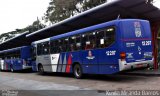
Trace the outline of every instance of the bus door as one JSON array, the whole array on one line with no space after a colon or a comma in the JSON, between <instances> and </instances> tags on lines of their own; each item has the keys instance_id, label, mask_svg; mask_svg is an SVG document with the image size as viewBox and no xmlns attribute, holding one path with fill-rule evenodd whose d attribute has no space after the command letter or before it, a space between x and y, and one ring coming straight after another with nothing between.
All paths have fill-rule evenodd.
<instances>
[{"instance_id":1,"label":"bus door","mask_svg":"<svg viewBox=\"0 0 160 96\"><path fill-rule=\"evenodd\" d=\"M32 70L34 71L38 71L36 65L36 56L37 52L36 54L37 50L37 46L36 45L32 45L31 52L31 60Z\"/></svg>"}]
</instances>

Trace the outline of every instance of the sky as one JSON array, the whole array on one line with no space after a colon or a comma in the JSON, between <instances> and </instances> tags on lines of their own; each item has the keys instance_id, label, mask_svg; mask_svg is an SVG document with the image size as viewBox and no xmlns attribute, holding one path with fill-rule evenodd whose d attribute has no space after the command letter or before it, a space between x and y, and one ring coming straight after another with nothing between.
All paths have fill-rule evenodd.
<instances>
[{"instance_id":1,"label":"sky","mask_svg":"<svg viewBox=\"0 0 160 96\"><path fill-rule=\"evenodd\" d=\"M13 31L18 28L21 29L19 28L24 28L33 23L37 18L37 17L41 18L44 14L47 9L50 0L1 0L0 5L0 34L5 33L12 31ZM155 1L154 5L158 6L160 9L160 0L155 0Z\"/></svg>"},{"instance_id":2,"label":"sky","mask_svg":"<svg viewBox=\"0 0 160 96\"><path fill-rule=\"evenodd\" d=\"M1 0L0 5L0 34L10 32L8 31L13 31L18 28L24 28L33 23L33 21L37 20L37 17L41 18L44 14L47 9L50 0Z\"/></svg>"}]
</instances>

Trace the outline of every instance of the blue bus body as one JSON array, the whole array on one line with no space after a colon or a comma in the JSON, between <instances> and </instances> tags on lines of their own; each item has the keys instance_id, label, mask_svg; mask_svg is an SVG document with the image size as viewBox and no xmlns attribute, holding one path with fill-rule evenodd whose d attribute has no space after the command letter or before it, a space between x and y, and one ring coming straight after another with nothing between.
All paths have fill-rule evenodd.
<instances>
[{"instance_id":1,"label":"blue bus body","mask_svg":"<svg viewBox=\"0 0 160 96\"><path fill-rule=\"evenodd\" d=\"M84 74L111 74L126 70L128 70L150 66L152 66L153 59L152 56L152 44L151 31L149 22L145 20L133 19L122 19L120 20L116 20L100 24L82 29L71 32L45 39L45 40L36 41L32 43L32 46L35 46L36 51L37 49L37 45L41 43L48 42L49 46L52 47L51 42L54 41L65 38L80 34L83 34L112 26L115 28L115 38L114 42L107 47L103 48L98 48L85 50L71 51L67 52L53 53L55 54L50 53L43 55L37 55L36 53L36 61L33 65L33 69L34 71L38 71L38 65L41 64L43 65L44 71L55 72L73 73L73 70L74 64L80 64L81 67ZM100 38L100 42L104 42L104 40ZM50 62L46 64L43 63L50 61ZM50 51L52 50L51 48Z\"/></svg>"},{"instance_id":2,"label":"blue bus body","mask_svg":"<svg viewBox=\"0 0 160 96\"><path fill-rule=\"evenodd\" d=\"M10 71L8 70L14 69L11 71L16 71L26 69L28 69L32 67L31 60L31 47L29 46L24 46L16 48L15 48L2 51L0 51L1 59L0 65L1 63L0 69L3 70Z\"/></svg>"}]
</instances>

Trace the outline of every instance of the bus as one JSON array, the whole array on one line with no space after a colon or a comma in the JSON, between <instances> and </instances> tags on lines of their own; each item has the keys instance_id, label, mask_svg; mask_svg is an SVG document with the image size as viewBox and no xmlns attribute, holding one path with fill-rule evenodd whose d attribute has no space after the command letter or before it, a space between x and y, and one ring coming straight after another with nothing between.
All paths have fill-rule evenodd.
<instances>
[{"instance_id":1,"label":"bus","mask_svg":"<svg viewBox=\"0 0 160 96\"><path fill-rule=\"evenodd\" d=\"M152 42L150 25L149 21L145 20L135 19L118 19L120 20L115 20L96 25L85 28L62 34L41 40L32 42L33 52L35 62L33 65L33 70L41 73L48 72L54 72L73 73L76 78L81 78L85 74L112 74L120 72L126 70L130 70L138 68L148 67L153 65L152 46Z\"/></svg>"},{"instance_id":2,"label":"bus","mask_svg":"<svg viewBox=\"0 0 160 96\"><path fill-rule=\"evenodd\" d=\"M32 68L31 55L31 47L29 46L21 46L23 47L19 47L11 49L0 51L0 70L3 71L10 71L12 72L25 69L30 69Z\"/></svg>"}]
</instances>

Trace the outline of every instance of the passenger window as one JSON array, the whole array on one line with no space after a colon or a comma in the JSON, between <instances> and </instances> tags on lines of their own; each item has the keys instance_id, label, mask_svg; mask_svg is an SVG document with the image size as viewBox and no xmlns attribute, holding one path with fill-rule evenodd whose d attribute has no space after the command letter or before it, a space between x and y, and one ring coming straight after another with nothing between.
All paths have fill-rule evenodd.
<instances>
[{"instance_id":1,"label":"passenger window","mask_svg":"<svg viewBox=\"0 0 160 96\"><path fill-rule=\"evenodd\" d=\"M36 47L34 46L33 45L30 51L31 51L31 56L32 60L36 60Z\"/></svg>"},{"instance_id":2,"label":"passenger window","mask_svg":"<svg viewBox=\"0 0 160 96\"><path fill-rule=\"evenodd\" d=\"M55 50L56 52L55 47L55 41L51 41L50 44L50 50L51 54L56 53Z\"/></svg>"},{"instance_id":3,"label":"passenger window","mask_svg":"<svg viewBox=\"0 0 160 96\"><path fill-rule=\"evenodd\" d=\"M41 48L42 50L40 42L38 45L37 43L37 55L41 55L42 53Z\"/></svg>"},{"instance_id":4,"label":"passenger window","mask_svg":"<svg viewBox=\"0 0 160 96\"><path fill-rule=\"evenodd\" d=\"M49 48L49 44L50 46L49 42L44 42L43 45L43 55L46 55L50 53Z\"/></svg>"},{"instance_id":5,"label":"passenger window","mask_svg":"<svg viewBox=\"0 0 160 96\"><path fill-rule=\"evenodd\" d=\"M63 45L63 41L62 40L58 40L58 44L56 45L58 49L58 53L63 52L62 45Z\"/></svg>"},{"instance_id":6,"label":"passenger window","mask_svg":"<svg viewBox=\"0 0 160 96\"><path fill-rule=\"evenodd\" d=\"M96 32L92 32L87 35L89 35L89 39L90 45L89 43L90 49L95 49L96 47Z\"/></svg>"},{"instance_id":7,"label":"passenger window","mask_svg":"<svg viewBox=\"0 0 160 96\"><path fill-rule=\"evenodd\" d=\"M50 53L49 46L50 45L49 42L45 42L37 44L37 55L46 55Z\"/></svg>"},{"instance_id":8,"label":"passenger window","mask_svg":"<svg viewBox=\"0 0 160 96\"><path fill-rule=\"evenodd\" d=\"M97 40L98 48L104 48L105 47L104 44L104 32L105 31L101 30L97 32Z\"/></svg>"},{"instance_id":9,"label":"passenger window","mask_svg":"<svg viewBox=\"0 0 160 96\"><path fill-rule=\"evenodd\" d=\"M97 40L98 48L104 48L110 46L115 40L115 28L114 27L111 27L97 31Z\"/></svg>"},{"instance_id":10,"label":"passenger window","mask_svg":"<svg viewBox=\"0 0 160 96\"><path fill-rule=\"evenodd\" d=\"M115 40L115 28L113 27L109 27L111 28L107 28L105 31L105 39L104 37L105 41L104 44L105 42L105 47L107 47L111 45Z\"/></svg>"},{"instance_id":11,"label":"passenger window","mask_svg":"<svg viewBox=\"0 0 160 96\"><path fill-rule=\"evenodd\" d=\"M76 36L73 36L69 38L70 51L76 51L77 50L76 45Z\"/></svg>"},{"instance_id":12,"label":"passenger window","mask_svg":"<svg viewBox=\"0 0 160 96\"><path fill-rule=\"evenodd\" d=\"M82 50L86 50L87 48L87 46L85 46L91 42L88 42L88 34L86 33L81 35L83 36L81 37L82 41Z\"/></svg>"},{"instance_id":13,"label":"passenger window","mask_svg":"<svg viewBox=\"0 0 160 96\"><path fill-rule=\"evenodd\" d=\"M57 40L53 40L55 41L51 41L50 46L51 55L52 54L54 54L59 52L59 41Z\"/></svg>"},{"instance_id":14,"label":"passenger window","mask_svg":"<svg viewBox=\"0 0 160 96\"><path fill-rule=\"evenodd\" d=\"M81 50L81 35L77 35L76 38L76 46L77 50Z\"/></svg>"},{"instance_id":15,"label":"passenger window","mask_svg":"<svg viewBox=\"0 0 160 96\"><path fill-rule=\"evenodd\" d=\"M84 50L95 49L96 47L96 32L92 32L88 33L82 34L82 49Z\"/></svg>"},{"instance_id":16,"label":"passenger window","mask_svg":"<svg viewBox=\"0 0 160 96\"><path fill-rule=\"evenodd\" d=\"M69 52L70 51L69 44L69 38L64 38L63 41L63 52Z\"/></svg>"}]
</instances>

